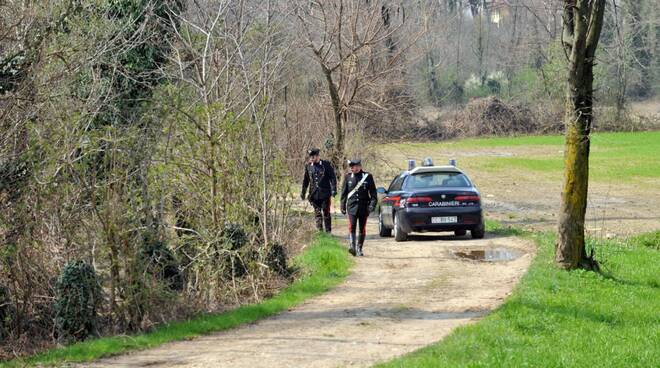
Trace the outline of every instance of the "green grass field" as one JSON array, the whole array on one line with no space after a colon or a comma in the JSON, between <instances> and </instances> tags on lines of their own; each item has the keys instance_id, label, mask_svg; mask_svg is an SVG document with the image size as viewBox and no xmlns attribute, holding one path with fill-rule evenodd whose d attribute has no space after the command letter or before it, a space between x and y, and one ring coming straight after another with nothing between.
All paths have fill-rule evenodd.
<instances>
[{"instance_id":1,"label":"green grass field","mask_svg":"<svg viewBox=\"0 0 660 368\"><path fill-rule=\"evenodd\" d=\"M259 304L243 306L225 313L204 315L190 320L171 323L144 334L132 336L117 336L91 340L61 348L53 349L24 360L16 360L0 363L0 367L17 367L61 364L67 362L86 362L103 357L123 353L134 350L151 348L168 342L189 339L197 336L228 329L273 315L286 310L313 296L323 293L339 283L348 275L352 261L336 238L319 234L311 246L293 260L304 275L277 295Z\"/></svg>"},{"instance_id":2,"label":"green grass field","mask_svg":"<svg viewBox=\"0 0 660 368\"><path fill-rule=\"evenodd\" d=\"M660 367L660 231L623 241L593 243L602 262L603 274L584 271L563 271L552 265L554 236L550 234L526 234L538 242L538 255L512 296L497 310L475 324L459 328L442 341L395 360L376 366L380 368L408 367Z\"/></svg>"},{"instance_id":3,"label":"green grass field","mask_svg":"<svg viewBox=\"0 0 660 368\"><path fill-rule=\"evenodd\" d=\"M459 165L466 168L483 171L521 170L561 177L563 168L563 136L522 136L518 137L481 138L431 143L403 143L386 145L385 153L390 155L394 152L419 152L433 156L443 156L450 153L461 153L473 151L511 151L512 156L508 157L476 156L459 158ZM641 179L660 179L660 132L651 132L617 133L601 133L592 135L590 162L590 178L594 181L612 181L633 183Z\"/></svg>"}]
</instances>

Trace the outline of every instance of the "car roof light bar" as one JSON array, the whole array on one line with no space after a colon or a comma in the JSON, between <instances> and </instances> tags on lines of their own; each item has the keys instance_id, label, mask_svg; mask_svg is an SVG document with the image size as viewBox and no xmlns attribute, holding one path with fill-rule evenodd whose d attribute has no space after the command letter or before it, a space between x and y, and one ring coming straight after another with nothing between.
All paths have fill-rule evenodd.
<instances>
[{"instance_id":1,"label":"car roof light bar","mask_svg":"<svg viewBox=\"0 0 660 368\"><path fill-rule=\"evenodd\" d=\"M409 171L413 170L416 166L416 161L413 159L408 159L407 164L408 162L408 171Z\"/></svg>"}]
</instances>

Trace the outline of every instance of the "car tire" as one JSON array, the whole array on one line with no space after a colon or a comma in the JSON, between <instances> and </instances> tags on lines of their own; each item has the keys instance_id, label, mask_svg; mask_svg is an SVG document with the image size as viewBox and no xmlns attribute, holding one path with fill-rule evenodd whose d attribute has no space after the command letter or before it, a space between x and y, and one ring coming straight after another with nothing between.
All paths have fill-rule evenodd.
<instances>
[{"instance_id":1,"label":"car tire","mask_svg":"<svg viewBox=\"0 0 660 368\"><path fill-rule=\"evenodd\" d=\"M379 213L378 227L379 231L379 236L382 237L391 237L392 235L392 229L386 228L383 222L383 214Z\"/></svg>"},{"instance_id":2,"label":"car tire","mask_svg":"<svg viewBox=\"0 0 660 368\"><path fill-rule=\"evenodd\" d=\"M394 218L394 233L395 241L399 242L406 241L408 237L408 234L404 232L401 228L399 223L398 216L397 217L395 213Z\"/></svg>"},{"instance_id":3,"label":"car tire","mask_svg":"<svg viewBox=\"0 0 660 368\"><path fill-rule=\"evenodd\" d=\"M470 231L471 233L471 237L474 239L480 239L484 238L485 234L485 231L483 223L482 223Z\"/></svg>"},{"instance_id":4,"label":"car tire","mask_svg":"<svg viewBox=\"0 0 660 368\"><path fill-rule=\"evenodd\" d=\"M455 236L465 236L467 232L466 230L455 230L454 232Z\"/></svg>"}]
</instances>

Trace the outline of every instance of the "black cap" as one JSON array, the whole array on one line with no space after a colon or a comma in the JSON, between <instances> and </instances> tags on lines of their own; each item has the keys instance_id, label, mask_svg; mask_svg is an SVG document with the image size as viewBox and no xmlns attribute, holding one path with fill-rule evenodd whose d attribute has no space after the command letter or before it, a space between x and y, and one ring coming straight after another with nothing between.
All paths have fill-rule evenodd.
<instances>
[{"instance_id":1,"label":"black cap","mask_svg":"<svg viewBox=\"0 0 660 368\"><path fill-rule=\"evenodd\" d=\"M361 165L361 160L359 159L351 159L347 161L349 166Z\"/></svg>"},{"instance_id":2,"label":"black cap","mask_svg":"<svg viewBox=\"0 0 660 368\"><path fill-rule=\"evenodd\" d=\"M307 150L308 156L312 156L319 155L320 153L320 149L316 148L311 148Z\"/></svg>"}]
</instances>

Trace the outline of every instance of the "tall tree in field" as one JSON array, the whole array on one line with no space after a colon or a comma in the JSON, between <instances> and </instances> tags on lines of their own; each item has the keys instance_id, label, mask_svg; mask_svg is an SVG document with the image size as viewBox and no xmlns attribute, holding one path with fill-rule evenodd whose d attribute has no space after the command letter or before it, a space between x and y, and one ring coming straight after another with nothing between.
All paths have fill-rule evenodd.
<instances>
[{"instance_id":1,"label":"tall tree in field","mask_svg":"<svg viewBox=\"0 0 660 368\"><path fill-rule=\"evenodd\" d=\"M648 31L643 20L645 16L643 13L645 1L635 0L626 0L625 3L629 17L632 48L634 59L633 67L640 70L640 80L638 86L636 86L634 93L637 97L648 98L652 93L653 89L651 67L652 57L648 41Z\"/></svg>"},{"instance_id":2,"label":"tall tree in field","mask_svg":"<svg viewBox=\"0 0 660 368\"><path fill-rule=\"evenodd\" d=\"M379 0L368 2L352 0L342 0L320 1L299 1L296 12L303 43L312 52L313 58L319 65L327 87L334 123L332 162L337 167L343 166L345 151L345 135L349 119L362 115L366 115L393 109L401 103L399 97L404 93L392 93L392 87L389 78L402 73L404 67L403 56L420 35L413 35L411 42L404 44L395 42L395 36L403 26L405 13L402 7L397 8L388 0ZM395 13L401 14L396 22L394 18Z\"/></svg>"},{"instance_id":3,"label":"tall tree in field","mask_svg":"<svg viewBox=\"0 0 660 368\"><path fill-rule=\"evenodd\" d=\"M590 142L590 134L593 117L593 87L595 55L603 22L605 0L564 0L562 43L568 59L568 69L565 124L566 135L565 152L565 172L558 232L558 242L556 246L555 262L563 268L572 269L579 267L587 257L584 239L584 223L587 200Z\"/></svg>"}]
</instances>

